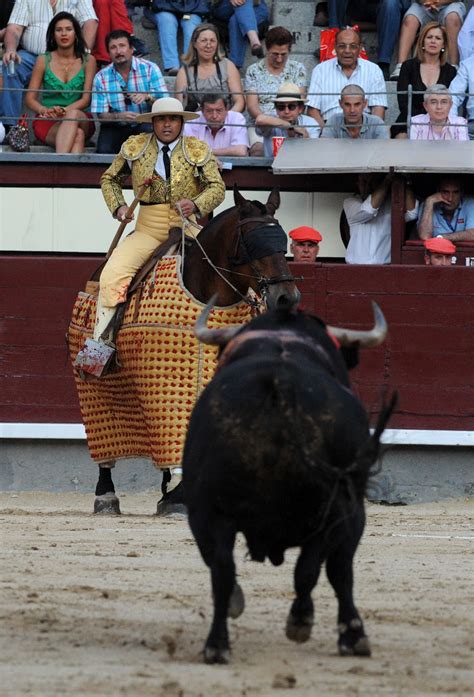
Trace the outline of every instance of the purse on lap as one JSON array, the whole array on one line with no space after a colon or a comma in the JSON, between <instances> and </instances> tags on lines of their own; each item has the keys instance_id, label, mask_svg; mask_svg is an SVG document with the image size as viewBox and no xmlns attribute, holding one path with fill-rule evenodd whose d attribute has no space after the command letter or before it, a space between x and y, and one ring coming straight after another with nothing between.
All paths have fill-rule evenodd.
<instances>
[{"instance_id":1,"label":"purse on lap","mask_svg":"<svg viewBox=\"0 0 474 697\"><path fill-rule=\"evenodd\" d=\"M17 124L12 127L9 132L7 137L7 141L11 148L16 152L28 152L30 149L30 143L27 119L27 115L25 112L20 118Z\"/></svg>"}]
</instances>

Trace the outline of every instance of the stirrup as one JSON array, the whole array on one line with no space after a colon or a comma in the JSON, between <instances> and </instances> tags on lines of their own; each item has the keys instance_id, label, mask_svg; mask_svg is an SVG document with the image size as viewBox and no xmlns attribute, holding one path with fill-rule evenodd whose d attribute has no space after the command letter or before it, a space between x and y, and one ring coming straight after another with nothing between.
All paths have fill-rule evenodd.
<instances>
[{"instance_id":1,"label":"stirrup","mask_svg":"<svg viewBox=\"0 0 474 697\"><path fill-rule=\"evenodd\" d=\"M81 379L86 380L91 376L98 378L104 377L110 370L116 356L116 347L112 342L97 341L91 338L87 338L83 347L78 353L73 365L78 371Z\"/></svg>"}]
</instances>

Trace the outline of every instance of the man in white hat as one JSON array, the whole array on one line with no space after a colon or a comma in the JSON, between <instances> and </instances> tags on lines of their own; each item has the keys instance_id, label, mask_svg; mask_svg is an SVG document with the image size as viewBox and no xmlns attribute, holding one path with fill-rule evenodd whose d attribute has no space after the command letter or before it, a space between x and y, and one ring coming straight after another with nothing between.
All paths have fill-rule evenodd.
<instances>
[{"instance_id":1,"label":"man in white hat","mask_svg":"<svg viewBox=\"0 0 474 697\"><path fill-rule=\"evenodd\" d=\"M305 108L305 102L302 97L300 88L295 83L282 83L274 100L275 114L260 113L257 117L255 122L257 134L264 137L264 157L274 157L272 138L299 138L318 138L321 130L315 119L304 114Z\"/></svg>"},{"instance_id":2,"label":"man in white hat","mask_svg":"<svg viewBox=\"0 0 474 697\"><path fill-rule=\"evenodd\" d=\"M122 185L131 172L133 189L136 196L145 181L151 180L150 184L141 197L139 211L134 232L116 247L101 274L96 325L94 333L94 340L107 339L106 329L115 312L116 306L125 300L129 284L136 273L150 257L155 249L167 239L170 227L182 227L182 215L187 218L206 216L224 200L225 186L220 174L216 159L208 145L194 137L182 136L184 123L198 117L197 113L184 111L182 103L175 98L162 98L154 101L151 112L137 116L137 122L153 124L153 133L143 133L127 139L112 164L101 177L101 185L104 198L113 216L119 221L130 220L127 216L128 207L123 196Z\"/></svg>"}]
</instances>

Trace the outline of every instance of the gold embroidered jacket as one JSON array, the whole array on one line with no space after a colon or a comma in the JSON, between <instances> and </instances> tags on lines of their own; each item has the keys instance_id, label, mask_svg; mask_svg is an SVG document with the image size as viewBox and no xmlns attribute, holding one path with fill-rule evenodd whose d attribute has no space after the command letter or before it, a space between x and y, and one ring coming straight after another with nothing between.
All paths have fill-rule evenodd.
<instances>
[{"instance_id":1,"label":"gold embroidered jacket","mask_svg":"<svg viewBox=\"0 0 474 697\"><path fill-rule=\"evenodd\" d=\"M207 144L194 137L182 136L171 154L171 176L168 182L162 179L155 170L158 153L158 146L156 138L152 132L129 137L123 144L120 153L116 156L112 164L103 174L100 181L103 195L108 207L113 214L121 206L126 204L122 190L123 183L131 172L133 189L136 194L145 180L152 179L151 185L145 192L141 200L145 203L168 203L173 206L184 197L194 202L203 217L215 208L224 200L225 186L219 171L215 157Z\"/></svg>"}]
</instances>

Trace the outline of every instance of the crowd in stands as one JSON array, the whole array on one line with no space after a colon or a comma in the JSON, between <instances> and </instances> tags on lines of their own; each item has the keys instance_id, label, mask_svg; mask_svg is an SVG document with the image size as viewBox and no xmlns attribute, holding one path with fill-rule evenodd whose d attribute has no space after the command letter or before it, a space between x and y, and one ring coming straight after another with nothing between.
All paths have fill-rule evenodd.
<instances>
[{"instance_id":1,"label":"crowd in stands","mask_svg":"<svg viewBox=\"0 0 474 697\"><path fill-rule=\"evenodd\" d=\"M187 124L185 132L207 142L217 157L274 156L274 139L295 138L453 140L474 139L474 7L466 14L466 3L447 0L380 0L330 0L316 4L315 25L340 28L335 37L335 57L320 62L308 77L304 64L292 58L293 34L282 25L268 29L269 11L264 0L36 0L5 0L0 8L0 39L3 43L3 88L0 94L0 142L16 123L25 106L32 115L32 131L37 142L48 145L58 153L81 153L93 137L97 153L118 153L123 143L132 135L152 129L140 116L150 111L155 100L173 93L188 111L198 112L198 119ZM356 194L343 205L352 235L346 261L358 264L363 255L374 263L386 263L390 256L388 239L391 177L382 178L358 178ZM131 18L137 6L145 6L147 20L155 29L161 52L162 67L145 58L149 48L135 35ZM359 31L345 23L362 20L376 21L378 38L377 64L361 56L362 43ZM396 79L400 114L390 129L386 123L387 96L386 79ZM416 219L418 203L407 186L406 220ZM398 60L391 75L389 66L398 39ZM360 249L361 229L371 244ZM225 27L227 50L222 43L218 27ZM247 48L254 61L243 71Z\"/></svg>"}]
</instances>

